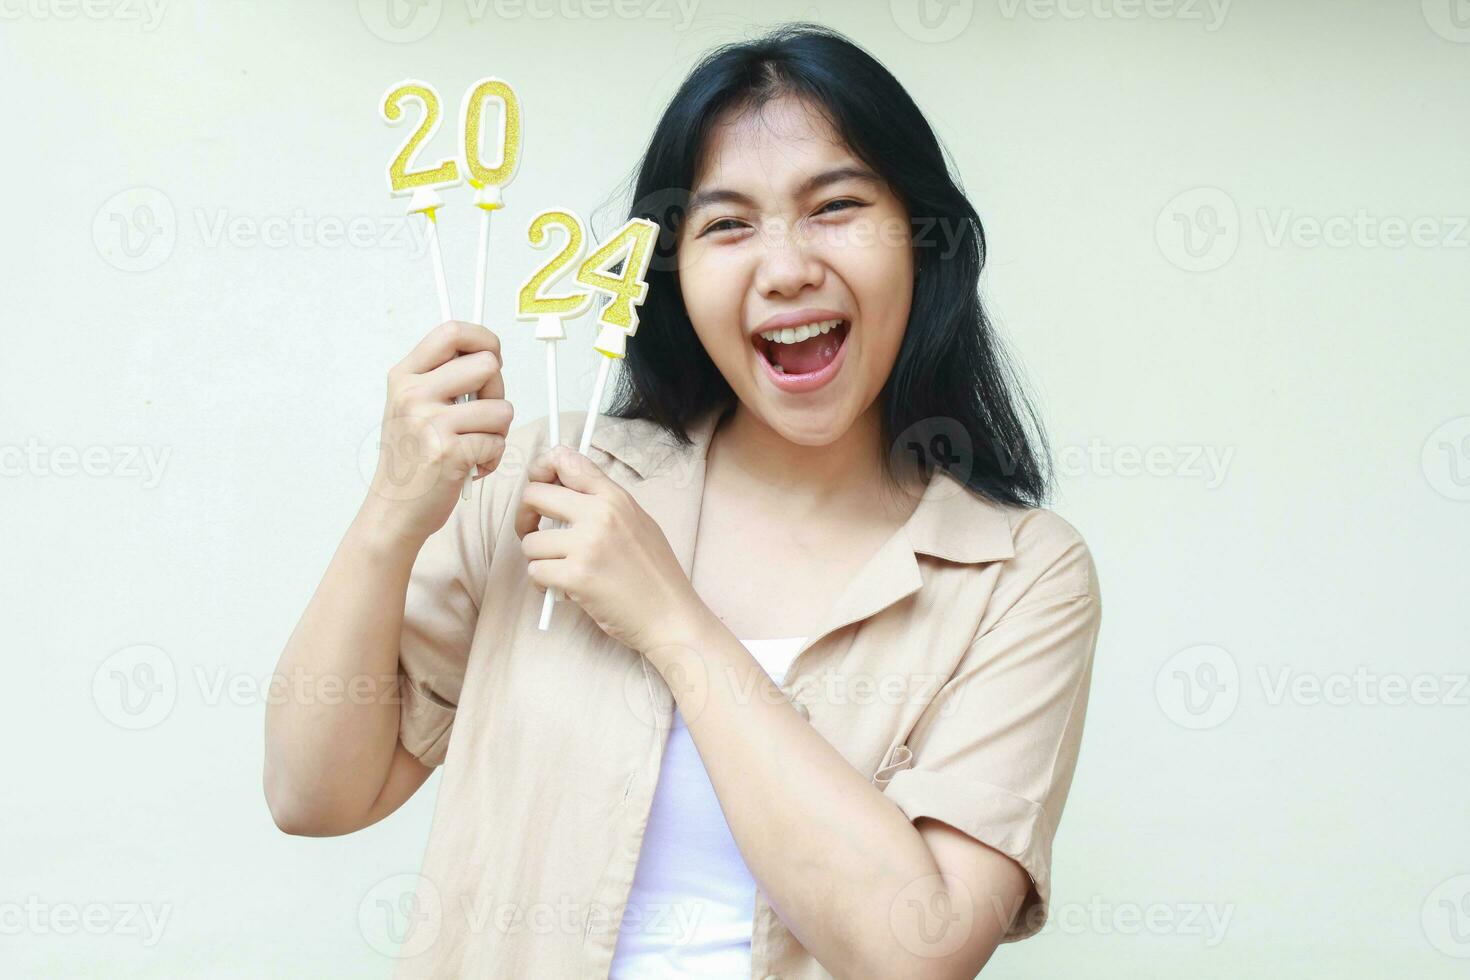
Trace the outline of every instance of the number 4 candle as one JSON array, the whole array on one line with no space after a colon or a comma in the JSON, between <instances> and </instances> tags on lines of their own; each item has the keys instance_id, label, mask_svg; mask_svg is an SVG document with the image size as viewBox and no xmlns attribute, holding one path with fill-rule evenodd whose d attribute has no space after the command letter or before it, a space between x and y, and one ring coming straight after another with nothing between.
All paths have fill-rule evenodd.
<instances>
[{"instance_id":1,"label":"number 4 candle","mask_svg":"<svg viewBox=\"0 0 1470 980\"><path fill-rule=\"evenodd\" d=\"M626 223L580 265L576 278L577 282L595 291L609 295L612 299L600 311L597 317L599 331L593 347L603 355L585 419L578 451L585 455L589 450L610 367L613 361L625 357L627 340L636 333L638 321L636 309L645 300L648 287L645 279L659 225L647 219L633 218ZM552 610L561 590L553 588L546 592L538 629L548 630ZM615 275L603 271L624 254L622 269ZM575 254L564 259L564 264L574 260ZM552 419L556 417L556 406L553 400Z\"/></svg>"}]
</instances>

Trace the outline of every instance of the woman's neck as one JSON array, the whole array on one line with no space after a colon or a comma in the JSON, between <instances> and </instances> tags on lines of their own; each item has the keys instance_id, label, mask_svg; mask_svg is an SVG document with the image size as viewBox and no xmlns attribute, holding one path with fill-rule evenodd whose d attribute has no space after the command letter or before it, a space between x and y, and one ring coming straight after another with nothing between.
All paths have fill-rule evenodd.
<instances>
[{"instance_id":1,"label":"woman's neck","mask_svg":"<svg viewBox=\"0 0 1470 980\"><path fill-rule=\"evenodd\" d=\"M821 512L829 517L838 514L863 515L872 520L903 520L910 514L917 499L886 486L879 449L882 428L877 403L857 418L845 433L825 446L807 446L788 440L739 402L720 422L711 440L710 459L718 456L723 478L737 482L742 490L796 518Z\"/></svg>"}]
</instances>

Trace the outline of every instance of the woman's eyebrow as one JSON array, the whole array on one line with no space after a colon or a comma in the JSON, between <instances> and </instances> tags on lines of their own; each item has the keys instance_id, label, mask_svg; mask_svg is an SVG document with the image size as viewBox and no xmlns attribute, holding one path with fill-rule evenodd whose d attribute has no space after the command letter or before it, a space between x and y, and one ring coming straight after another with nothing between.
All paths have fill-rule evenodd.
<instances>
[{"instance_id":1,"label":"woman's eyebrow","mask_svg":"<svg viewBox=\"0 0 1470 980\"><path fill-rule=\"evenodd\" d=\"M841 166L811 176L797 188L797 196L801 197L830 184L850 179L881 183L881 179L868 168L857 166ZM692 194L688 202L686 214L691 214L705 207L720 203L730 203L754 208L755 201L745 193L725 188L712 188Z\"/></svg>"}]
</instances>

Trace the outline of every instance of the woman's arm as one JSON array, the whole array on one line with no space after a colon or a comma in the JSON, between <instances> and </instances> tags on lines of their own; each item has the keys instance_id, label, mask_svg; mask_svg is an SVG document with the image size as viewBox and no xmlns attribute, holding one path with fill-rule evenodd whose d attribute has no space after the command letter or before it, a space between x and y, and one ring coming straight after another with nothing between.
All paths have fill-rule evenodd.
<instances>
[{"instance_id":1,"label":"woman's arm","mask_svg":"<svg viewBox=\"0 0 1470 980\"><path fill-rule=\"evenodd\" d=\"M649 660L670 683L735 839L763 893L792 934L832 974L843 977L973 978L989 959L1026 896L1030 884L1026 873L1011 859L940 822L921 818L922 830L799 715L745 646L712 614L691 629L687 642L652 651ZM945 924L963 921L965 934L956 945L955 930ZM929 924L913 918L913 909L931 917Z\"/></svg>"},{"instance_id":2,"label":"woman's arm","mask_svg":"<svg viewBox=\"0 0 1470 980\"><path fill-rule=\"evenodd\" d=\"M440 689L457 688L483 582L485 542L480 516L486 475L498 469L513 413L500 375L499 338L485 327L451 320L433 329L389 372L378 465L366 500L344 537L281 656L266 712L264 792L275 823L289 833L321 837L349 833L390 814L423 783L431 769L399 743L406 716L416 734L423 725L401 711L399 664L406 642L443 676L427 677L420 657L410 658L423 683L442 700ZM406 606L413 585L417 587L413 638L404 636ZM471 467L480 469L468 499L461 500L461 487ZM457 400L471 391L479 397L466 403Z\"/></svg>"},{"instance_id":3,"label":"woman's arm","mask_svg":"<svg viewBox=\"0 0 1470 980\"><path fill-rule=\"evenodd\" d=\"M412 541L393 538L373 513L368 502L349 528L284 650L276 670L274 694L266 710L264 792L274 821L286 833L314 836L344 835L371 824L397 809L432 772L398 744L400 711L397 694L397 664L408 580L418 550Z\"/></svg>"},{"instance_id":4,"label":"woman's arm","mask_svg":"<svg viewBox=\"0 0 1470 980\"><path fill-rule=\"evenodd\" d=\"M698 596L658 524L589 458L562 445L535 458L529 466L515 521L530 578L539 588L560 588L608 635L644 655L672 690L745 861L782 923L828 971L843 977L974 977L1006 935L1021 938L1040 929L1050 894L1050 845L1075 765L1100 618L1100 594L1090 554L1076 531L1048 511L1032 511L1012 529L1016 550L997 619L974 636L948 679L906 736L913 763L878 789L799 715L753 657ZM566 521L566 528L537 530L545 516Z\"/></svg>"}]
</instances>

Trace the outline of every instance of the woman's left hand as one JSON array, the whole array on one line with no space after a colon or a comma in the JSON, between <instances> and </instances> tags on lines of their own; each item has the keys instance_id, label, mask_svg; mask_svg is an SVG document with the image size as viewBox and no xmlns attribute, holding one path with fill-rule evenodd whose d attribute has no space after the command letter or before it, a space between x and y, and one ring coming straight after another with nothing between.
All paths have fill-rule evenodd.
<instances>
[{"instance_id":1,"label":"woman's left hand","mask_svg":"<svg viewBox=\"0 0 1470 980\"><path fill-rule=\"evenodd\" d=\"M676 558L662 530L625 489L605 474L591 459L568 446L557 445L532 461L514 525L528 561L528 577L542 590L558 587L610 636L640 653L683 642L698 616L709 613ZM566 527L537 530L542 516L563 521Z\"/></svg>"}]
</instances>

